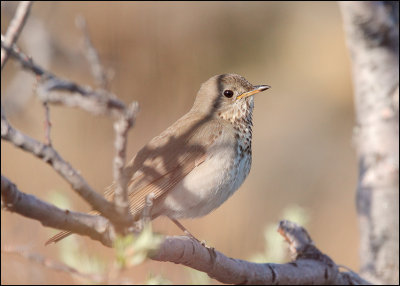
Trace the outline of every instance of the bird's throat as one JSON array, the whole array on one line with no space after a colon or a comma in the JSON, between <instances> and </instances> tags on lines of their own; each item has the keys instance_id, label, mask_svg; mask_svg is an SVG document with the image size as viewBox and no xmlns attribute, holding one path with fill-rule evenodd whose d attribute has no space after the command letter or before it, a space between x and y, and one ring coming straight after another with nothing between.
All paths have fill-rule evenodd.
<instances>
[{"instance_id":1,"label":"bird's throat","mask_svg":"<svg viewBox=\"0 0 400 286\"><path fill-rule=\"evenodd\" d=\"M252 129L253 124L252 121L252 114L254 106L254 101L252 97L250 97L243 100L238 101L233 105L231 109L224 112L218 114L221 118L231 123L235 131L235 135L238 140L239 153L246 151L251 153Z\"/></svg>"}]
</instances>

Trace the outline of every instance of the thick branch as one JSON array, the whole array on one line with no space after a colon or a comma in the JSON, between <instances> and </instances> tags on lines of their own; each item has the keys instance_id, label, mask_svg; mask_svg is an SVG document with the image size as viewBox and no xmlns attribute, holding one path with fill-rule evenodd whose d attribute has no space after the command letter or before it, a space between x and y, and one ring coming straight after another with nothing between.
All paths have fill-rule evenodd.
<instances>
[{"instance_id":1,"label":"thick branch","mask_svg":"<svg viewBox=\"0 0 400 286\"><path fill-rule=\"evenodd\" d=\"M248 262L243 260L230 258L212 248L206 247L194 239L187 236L166 237L158 252L152 256L152 259L160 261L170 261L178 264L182 264L206 273L211 277L223 283L234 284L269 284L326 285L330 284L349 285L370 284L352 272L339 272L337 265L327 256L321 253L312 243L311 239L303 239L309 237L305 230L293 223L286 221L281 221L279 231L289 242L293 253L296 257L296 260L290 263L283 264L265 263L261 264Z\"/></svg>"},{"instance_id":2,"label":"thick branch","mask_svg":"<svg viewBox=\"0 0 400 286\"><path fill-rule=\"evenodd\" d=\"M110 246L114 235L109 226L108 220L101 216L95 216L67 210L62 210L51 204L45 202L35 197L35 196L26 194L18 190L16 186L4 176L1 176L1 197L3 205L6 210L17 213L26 217L37 220L45 226L71 231L82 235L86 235L96 240L100 241L105 245Z\"/></svg>"},{"instance_id":3,"label":"thick branch","mask_svg":"<svg viewBox=\"0 0 400 286\"><path fill-rule=\"evenodd\" d=\"M284 264L264 263L265 264L247 262L243 260L230 258L212 248L207 247L190 237L184 236L166 237L156 252L151 258L158 261L167 261L188 266L206 273L211 277L223 283L236 284L311 284L327 285L331 284L344 285L365 285L370 284L353 272L339 272L338 267L331 259L316 248L308 234L302 227L287 221L281 221L279 231L289 243L291 251L296 259L292 262ZM2 200L7 210L16 212L24 216L40 221L43 225L61 229L88 236L110 247L115 237L114 232L109 226L108 221L102 217L61 210L32 196L21 192L6 178L2 176L1 181L1 188Z\"/></svg>"},{"instance_id":4,"label":"thick branch","mask_svg":"<svg viewBox=\"0 0 400 286\"><path fill-rule=\"evenodd\" d=\"M17 40L27 19L32 5L32 1L21 1L12 20L11 20L4 38L4 44L7 46L12 46ZM1 68L2 70L8 58L8 53L5 49L1 48Z\"/></svg>"},{"instance_id":5,"label":"thick branch","mask_svg":"<svg viewBox=\"0 0 400 286\"><path fill-rule=\"evenodd\" d=\"M399 280L399 130L398 96L399 80L399 2L394 2L375 1L375 2L340 2L348 45L351 55L355 96L357 123L355 130L355 140L359 161L359 180L357 192L357 209L359 218L361 235L360 253L361 263L361 273L376 283L389 284L398 284Z\"/></svg>"}]
</instances>

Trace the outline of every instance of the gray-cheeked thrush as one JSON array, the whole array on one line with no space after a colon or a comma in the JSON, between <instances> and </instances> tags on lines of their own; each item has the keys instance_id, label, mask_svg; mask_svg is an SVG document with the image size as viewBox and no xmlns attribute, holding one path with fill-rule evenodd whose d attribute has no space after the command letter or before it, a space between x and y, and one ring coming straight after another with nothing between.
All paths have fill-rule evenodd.
<instances>
[{"instance_id":1,"label":"gray-cheeked thrush","mask_svg":"<svg viewBox=\"0 0 400 286\"><path fill-rule=\"evenodd\" d=\"M176 219L201 217L209 213L218 207L230 197L242 184L250 171L252 158L252 115L254 104L253 95L268 89L268 85L253 86L242 76L235 74L223 74L212 77L202 84L191 110L143 147L127 165L124 171L131 178L128 187L130 212L139 219L145 206L145 198L151 193L153 197L153 206L150 211L151 219L161 216L167 216L176 222ZM46 244L58 241L72 233L65 231L51 238ZM111 200L113 196L113 186L106 193L106 197Z\"/></svg>"}]
</instances>

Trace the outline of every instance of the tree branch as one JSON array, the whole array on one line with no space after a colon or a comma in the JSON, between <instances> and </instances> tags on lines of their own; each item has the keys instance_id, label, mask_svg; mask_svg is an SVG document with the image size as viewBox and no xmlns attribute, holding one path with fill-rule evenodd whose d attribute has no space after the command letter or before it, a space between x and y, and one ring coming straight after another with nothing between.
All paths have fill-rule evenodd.
<instances>
[{"instance_id":1,"label":"tree branch","mask_svg":"<svg viewBox=\"0 0 400 286\"><path fill-rule=\"evenodd\" d=\"M33 3L32 1L21 1L17 8L16 12L8 27L7 31L4 38L4 42L6 46L12 46L17 40L23 28L30 11L31 7ZM2 70L8 58L8 51L2 48L1 51L1 70Z\"/></svg>"},{"instance_id":2,"label":"tree branch","mask_svg":"<svg viewBox=\"0 0 400 286\"><path fill-rule=\"evenodd\" d=\"M106 217L111 218L115 217L114 208L112 204L92 189L83 177L68 163L59 155L57 151L50 146L42 143L24 134L10 125L6 118L3 110L1 110L1 138L12 143L17 147L32 154L52 166L54 170L64 178L78 194L88 202L93 208L101 213Z\"/></svg>"},{"instance_id":3,"label":"tree branch","mask_svg":"<svg viewBox=\"0 0 400 286\"><path fill-rule=\"evenodd\" d=\"M138 109L138 104L135 102L127 107L112 94L103 90L98 91L94 91L90 88L81 86L73 82L59 78L38 65L24 54L14 45L11 47L5 47L2 38L2 47L8 51L10 55L19 61L24 68L41 77L41 84L38 89L38 93L41 100L46 103L61 104L68 106L75 106L96 114L114 114L119 118L115 124L116 140L115 138L116 154L114 161L114 177L116 185L115 196L115 208L113 209L107 206L108 210L100 210L98 204L94 209L98 210L105 216L115 223L122 225L129 225L133 221L128 211L127 196L127 190L126 186L129 180L122 172L125 165L127 133L134 123ZM66 91L78 94L49 93L56 90L59 91ZM53 151L59 156L51 146L47 146ZM83 184L81 177L80 183ZM80 195L86 199L84 195Z\"/></svg>"},{"instance_id":4,"label":"tree branch","mask_svg":"<svg viewBox=\"0 0 400 286\"><path fill-rule=\"evenodd\" d=\"M86 57L89 63L91 70L93 76L95 80L97 85L102 89L107 90L108 88L108 77L106 72L100 61L100 59L97 51L93 45L87 28L86 21L84 17L79 14L76 18L76 24L83 34L85 46Z\"/></svg>"},{"instance_id":5,"label":"tree branch","mask_svg":"<svg viewBox=\"0 0 400 286\"><path fill-rule=\"evenodd\" d=\"M295 258L293 262L284 264L266 263L254 263L238 259L230 258L212 248L207 247L188 236L182 236L166 237L156 252L151 255L152 260L172 262L190 267L206 273L211 277L223 283L236 284L271 284L328 285L332 284L341 285L366 285L370 284L353 272L339 272L338 266L326 255L320 252L314 245L305 229L289 221L281 221L278 230L290 245L290 250ZM30 195L25 194L18 190L15 185L2 175L1 180L1 191L2 199L7 210L16 212L24 216L40 221L43 225L72 231L83 235L87 235L110 247L116 235L106 219L100 216L95 216L69 211L64 211L54 206L44 202Z\"/></svg>"},{"instance_id":6,"label":"tree branch","mask_svg":"<svg viewBox=\"0 0 400 286\"><path fill-rule=\"evenodd\" d=\"M339 272L338 267L329 257L319 251L313 244L306 231L301 227L291 222L285 221L280 222L279 231L286 239L290 243L290 248L296 259L292 262L284 264L266 263L253 263L243 260L230 258L212 248L206 247L194 239L187 236L182 236L166 237L159 249L151 258L158 261L167 261L172 262L190 267L206 273L211 277L223 283L234 284L259 284L290 285L294 284L303 285L327 285L331 284L344 285L368 285L370 283L362 279L355 272Z\"/></svg>"},{"instance_id":7,"label":"tree branch","mask_svg":"<svg viewBox=\"0 0 400 286\"><path fill-rule=\"evenodd\" d=\"M124 103L117 99L115 95L103 90L96 91L86 86L82 86L74 82L60 78L43 68L26 55L19 50L16 45L8 46L5 43L2 36L1 44L3 49L5 49L9 54L12 57L22 64L22 67L40 77L40 85L38 89L39 98L44 102L55 104L60 104L72 107L77 107L97 115L102 114L107 114L120 115L124 113L126 108ZM53 91L69 92L73 94L57 93L49 93Z\"/></svg>"},{"instance_id":8,"label":"tree branch","mask_svg":"<svg viewBox=\"0 0 400 286\"><path fill-rule=\"evenodd\" d=\"M47 102L43 102L43 105L45 113L44 128L45 134L44 139L45 137L45 144L51 146L52 146L51 135L51 126L52 126L50 118L50 110L48 105Z\"/></svg>"},{"instance_id":9,"label":"tree branch","mask_svg":"<svg viewBox=\"0 0 400 286\"><path fill-rule=\"evenodd\" d=\"M28 218L34 219L40 222L45 226L71 231L82 235L86 235L102 243L107 246L111 246L115 235L107 219L101 216L95 216L67 210L62 210L51 204L45 202L32 195L29 195L22 192L10 181L5 177L1 175L1 197L4 208L9 211L17 213Z\"/></svg>"},{"instance_id":10,"label":"tree branch","mask_svg":"<svg viewBox=\"0 0 400 286\"><path fill-rule=\"evenodd\" d=\"M124 115L118 120L114 123L115 137L115 144L116 154L114 158L114 169L113 167L114 175L115 186L114 195L114 202L118 212L121 216L125 216L129 214L129 203L127 186L130 179L124 172L126 161L126 153L127 137L129 129L133 126L138 110L138 104L134 101L127 109Z\"/></svg>"},{"instance_id":11,"label":"tree branch","mask_svg":"<svg viewBox=\"0 0 400 286\"><path fill-rule=\"evenodd\" d=\"M123 169L126 161L126 148L127 136L129 129L133 126L138 110L138 104L135 102L128 106L114 97L116 96L103 90L95 91L88 87L83 87L73 82L59 78L53 74L45 70L24 54L14 45L9 47L5 45L2 38L2 47L8 51L10 55L20 62L24 68L41 77L41 84L38 89L38 93L41 100L45 103L62 104L68 106L75 106L96 114L107 114L114 110L114 113L119 119L115 122L114 127L116 136L115 141L116 154L114 160L114 177L116 189L114 198L115 200L116 212L120 215L112 217L106 216L119 224L125 225L130 223L131 219L128 210L128 205L127 184L129 180L123 173ZM78 95L74 95L59 93L49 93L56 90L59 91L67 91L73 93L78 93Z\"/></svg>"}]
</instances>

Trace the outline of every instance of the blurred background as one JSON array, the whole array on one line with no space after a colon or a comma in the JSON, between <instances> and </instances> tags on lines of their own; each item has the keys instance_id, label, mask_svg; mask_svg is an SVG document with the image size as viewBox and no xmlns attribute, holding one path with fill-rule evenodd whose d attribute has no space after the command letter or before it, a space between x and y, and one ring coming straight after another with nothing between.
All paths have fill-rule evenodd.
<instances>
[{"instance_id":1,"label":"blurred background","mask_svg":"<svg viewBox=\"0 0 400 286\"><path fill-rule=\"evenodd\" d=\"M36 2L17 45L38 63L61 77L95 86L85 55L82 33L75 25L77 15L85 16L91 37L103 63L114 75L110 88L123 102L139 101L141 109L134 128L129 134L128 153L129 159L144 145L190 109L201 83L214 75L224 73L238 73L254 84L269 84L271 89L257 96L255 102L253 138L253 162L250 174L238 192L217 210L203 218L181 221L195 236L230 257L248 260L267 251L265 232L271 225L275 231L278 222L291 210L299 213L317 246L339 263L358 271L358 230L354 200L357 178L357 164L355 150L352 144L352 129L355 122L350 68L339 9L335 2L100 2ZM92 115L78 109L50 106L53 145L87 180L100 194L112 181L112 167L114 135L111 118ZM87 238L75 236L45 248L43 243L55 232L37 222L6 211L1 211L1 245L19 246L52 259L65 261L65 254L84 253L95 264L105 265L114 259L114 252ZM1 140L1 173L14 182L19 189L47 201L68 203L71 209L84 212L90 209L47 164ZM1 99L10 123L36 139L44 141L44 107L35 95L35 77L21 69L11 58L1 74ZM1 253L1 284L59 284L84 283L66 274L54 271L15 255ZM174 283L208 282L182 265L148 261L143 264L123 272L121 278L132 283L143 283L155 276ZM153 222L153 231L173 235L182 235L181 231L167 219L159 218ZM16 3L1 2L1 30L4 34L16 7ZM279 234L274 232L276 239L281 241ZM283 262L270 259L263 262Z\"/></svg>"}]
</instances>

